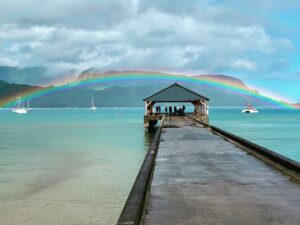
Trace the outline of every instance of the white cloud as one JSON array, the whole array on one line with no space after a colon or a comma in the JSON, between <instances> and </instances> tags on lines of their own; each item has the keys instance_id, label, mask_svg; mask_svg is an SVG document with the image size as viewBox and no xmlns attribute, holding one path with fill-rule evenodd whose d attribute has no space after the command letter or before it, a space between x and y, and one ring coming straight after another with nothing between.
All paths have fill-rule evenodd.
<instances>
[{"instance_id":1,"label":"white cloud","mask_svg":"<svg viewBox=\"0 0 300 225\"><path fill-rule=\"evenodd\" d=\"M263 72L269 70L293 48L291 41L283 37L272 37L266 30L263 24L247 19L246 15L239 20L240 13L234 11L225 4L213 4L209 1L192 1L188 3L180 0L171 2L164 0L159 1L117 0L86 1L82 0L46 1L27 0L23 2L15 0L3 0L0 4L0 64L22 66L47 66L52 71L65 71L71 69L83 70L89 67L96 67L100 69L123 69L138 68L198 71L203 70L221 73L232 70L247 73Z\"/></svg>"},{"instance_id":2,"label":"white cloud","mask_svg":"<svg viewBox=\"0 0 300 225\"><path fill-rule=\"evenodd\" d=\"M42 1L36 0L26 0L22 1L16 0L1 0L0 7L0 23L5 24L14 23L26 26L38 25L41 26L55 26L59 25L63 26L80 28L91 29L101 28L102 29L113 26L127 18L134 16L137 12L139 4L138 0L88 0L90 1L82 0L46 0Z\"/></svg>"},{"instance_id":3,"label":"white cloud","mask_svg":"<svg viewBox=\"0 0 300 225\"><path fill-rule=\"evenodd\" d=\"M257 66L252 62L248 60L238 59L234 61L229 65L234 69L238 69L251 71L255 71L257 68Z\"/></svg>"}]
</instances>

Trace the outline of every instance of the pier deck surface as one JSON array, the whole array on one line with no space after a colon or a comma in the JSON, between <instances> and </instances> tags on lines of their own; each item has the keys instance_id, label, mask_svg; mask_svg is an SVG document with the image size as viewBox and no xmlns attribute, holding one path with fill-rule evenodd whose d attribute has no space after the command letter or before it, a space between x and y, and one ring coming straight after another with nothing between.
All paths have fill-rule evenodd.
<instances>
[{"instance_id":1,"label":"pier deck surface","mask_svg":"<svg viewBox=\"0 0 300 225\"><path fill-rule=\"evenodd\" d=\"M300 224L300 184L293 181L287 176L258 158L247 153L234 144L211 132L198 123L186 117L168 117L165 122L158 152L154 174L145 208L142 224L150 225L225 225L284 224Z\"/></svg>"}]
</instances>

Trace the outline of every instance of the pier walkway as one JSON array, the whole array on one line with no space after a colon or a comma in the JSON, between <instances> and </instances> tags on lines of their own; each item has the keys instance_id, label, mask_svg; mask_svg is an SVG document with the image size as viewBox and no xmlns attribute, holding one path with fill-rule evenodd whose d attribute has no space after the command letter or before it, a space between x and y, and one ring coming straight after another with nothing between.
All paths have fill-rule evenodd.
<instances>
[{"instance_id":1,"label":"pier walkway","mask_svg":"<svg viewBox=\"0 0 300 225\"><path fill-rule=\"evenodd\" d=\"M224 225L285 224L300 225L300 184L292 180L286 175L263 161L241 149L236 145L213 133L199 123L187 117L166 117L162 131L154 173L145 205L141 224L148 225Z\"/></svg>"}]
</instances>

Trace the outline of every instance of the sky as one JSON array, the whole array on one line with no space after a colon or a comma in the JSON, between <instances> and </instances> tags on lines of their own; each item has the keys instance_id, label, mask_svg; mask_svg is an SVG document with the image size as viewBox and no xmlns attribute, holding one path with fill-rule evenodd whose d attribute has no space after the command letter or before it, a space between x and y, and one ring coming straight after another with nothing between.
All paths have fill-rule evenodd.
<instances>
[{"instance_id":1,"label":"sky","mask_svg":"<svg viewBox=\"0 0 300 225\"><path fill-rule=\"evenodd\" d=\"M272 93L289 101L300 102L300 0L294 0L188 0L38 0L0 0L0 65L4 66L27 67L42 66L48 68L48 76L59 76L70 71L80 71L95 67L101 71L135 69L145 69L206 74L225 74L234 76L241 79L251 86L265 93Z\"/></svg>"}]
</instances>

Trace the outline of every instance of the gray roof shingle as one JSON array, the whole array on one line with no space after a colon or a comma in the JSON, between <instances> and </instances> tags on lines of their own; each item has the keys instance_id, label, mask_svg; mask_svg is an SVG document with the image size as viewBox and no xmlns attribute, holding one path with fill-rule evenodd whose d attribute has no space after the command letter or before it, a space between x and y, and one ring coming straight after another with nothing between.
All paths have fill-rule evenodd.
<instances>
[{"instance_id":1,"label":"gray roof shingle","mask_svg":"<svg viewBox=\"0 0 300 225\"><path fill-rule=\"evenodd\" d=\"M209 100L208 98L197 93L182 86L177 83L175 83L170 86L169 86L162 90L144 99L143 101L163 102L190 102L200 100Z\"/></svg>"}]
</instances>

